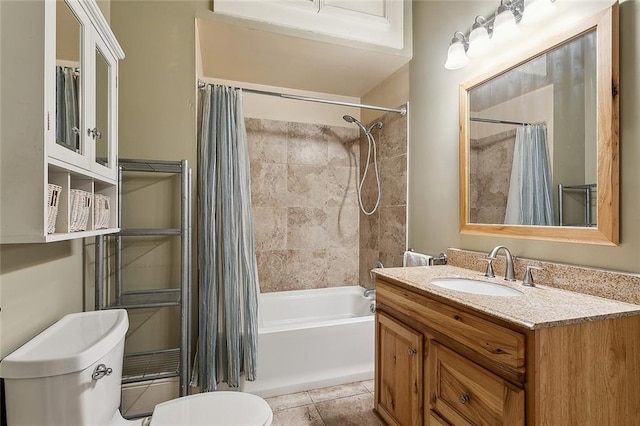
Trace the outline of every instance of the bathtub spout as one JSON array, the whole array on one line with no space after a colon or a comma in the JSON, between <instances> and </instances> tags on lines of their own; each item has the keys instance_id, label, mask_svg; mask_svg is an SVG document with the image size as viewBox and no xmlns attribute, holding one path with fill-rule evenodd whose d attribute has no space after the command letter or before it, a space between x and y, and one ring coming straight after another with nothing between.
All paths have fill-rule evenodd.
<instances>
[{"instance_id":1,"label":"bathtub spout","mask_svg":"<svg viewBox=\"0 0 640 426\"><path fill-rule=\"evenodd\" d=\"M374 289L376 288L368 288L370 289L365 289L364 293L364 297L370 297L371 295L375 295L376 290Z\"/></svg>"}]
</instances>

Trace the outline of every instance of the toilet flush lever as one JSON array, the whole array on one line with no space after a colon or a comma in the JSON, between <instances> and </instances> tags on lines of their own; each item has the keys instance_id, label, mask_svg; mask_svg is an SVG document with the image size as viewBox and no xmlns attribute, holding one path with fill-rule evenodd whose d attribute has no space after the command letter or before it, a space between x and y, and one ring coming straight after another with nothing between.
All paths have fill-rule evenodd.
<instances>
[{"instance_id":1,"label":"toilet flush lever","mask_svg":"<svg viewBox=\"0 0 640 426\"><path fill-rule=\"evenodd\" d=\"M106 365L104 364L99 364L94 370L92 374L92 379L94 380L98 380L104 377L109 375L113 372L112 368L106 367Z\"/></svg>"}]
</instances>

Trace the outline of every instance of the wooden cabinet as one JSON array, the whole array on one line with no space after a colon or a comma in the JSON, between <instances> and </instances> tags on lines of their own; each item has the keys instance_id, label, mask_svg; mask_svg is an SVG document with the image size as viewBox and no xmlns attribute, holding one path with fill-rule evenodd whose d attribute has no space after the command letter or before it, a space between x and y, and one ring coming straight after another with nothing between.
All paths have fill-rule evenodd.
<instances>
[{"instance_id":1,"label":"wooden cabinet","mask_svg":"<svg viewBox=\"0 0 640 426\"><path fill-rule=\"evenodd\" d=\"M422 425L422 412L423 388L422 378L423 358L423 338L421 334L415 331L381 312L377 312L376 317L376 339L379 349L376 353L376 395L375 406L377 411L389 424L404 425Z\"/></svg>"},{"instance_id":2,"label":"wooden cabinet","mask_svg":"<svg viewBox=\"0 0 640 426\"><path fill-rule=\"evenodd\" d=\"M0 29L2 38L16 41L2 49L2 114L0 190L2 194L0 233L0 243L27 243L56 241L117 232L117 85L118 61L124 54L94 0L37 0L25 2L0 2L2 25ZM87 217L85 229L74 227L73 190L85 191L87 198L83 215ZM60 186L54 232L48 232L49 201L49 184ZM101 218L95 206L98 198L100 208L108 205L107 216Z\"/></svg>"},{"instance_id":3,"label":"wooden cabinet","mask_svg":"<svg viewBox=\"0 0 640 426\"><path fill-rule=\"evenodd\" d=\"M524 424L524 391L512 385L503 379L433 340L429 345L429 356L428 377L430 393L428 397L431 402L433 409L455 424L466 424L470 422L477 425L499 425L512 426Z\"/></svg>"},{"instance_id":4,"label":"wooden cabinet","mask_svg":"<svg viewBox=\"0 0 640 426\"><path fill-rule=\"evenodd\" d=\"M640 394L636 391L640 385L640 316L622 316L577 323L561 323L555 326L536 329L527 329L415 289L403 284L377 278L376 286L378 328L376 339L375 410L390 425L412 425L422 417L427 425L563 425L636 425L640 414ZM411 342L423 342L424 364L409 371L406 366L399 375L394 369L388 345L400 346L397 341L402 341L405 349ZM423 403L395 404L395 411L388 409L388 388L394 389L397 400L398 392L407 392L422 382ZM386 376L395 374L392 383Z\"/></svg>"}]
</instances>

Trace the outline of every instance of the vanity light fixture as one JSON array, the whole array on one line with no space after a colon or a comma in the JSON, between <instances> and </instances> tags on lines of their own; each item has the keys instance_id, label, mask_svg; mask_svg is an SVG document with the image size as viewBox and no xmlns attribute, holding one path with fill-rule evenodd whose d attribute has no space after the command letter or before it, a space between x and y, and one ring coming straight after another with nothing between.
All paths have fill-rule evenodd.
<instances>
[{"instance_id":1,"label":"vanity light fixture","mask_svg":"<svg viewBox=\"0 0 640 426\"><path fill-rule=\"evenodd\" d=\"M501 0L498 9L488 18L477 16L473 25L468 33L456 31L448 50L445 68L451 70L462 68L472 59L478 58L487 53L493 45L507 41L515 36L518 32L518 23L522 21L527 23L539 21L555 9L555 0Z\"/></svg>"},{"instance_id":2,"label":"vanity light fixture","mask_svg":"<svg viewBox=\"0 0 640 426\"><path fill-rule=\"evenodd\" d=\"M468 45L468 41L463 32L456 31L449 47L445 68L451 70L459 69L467 65L470 60L466 52Z\"/></svg>"},{"instance_id":3,"label":"vanity light fixture","mask_svg":"<svg viewBox=\"0 0 640 426\"><path fill-rule=\"evenodd\" d=\"M491 43L489 31L486 19L482 16L477 16L476 18L469 36L469 46L467 52L467 56L470 58L477 58L488 52Z\"/></svg>"},{"instance_id":4,"label":"vanity light fixture","mask_svg":"<svg viewBox=\"0 0 640 426\"><path fill-rule=\"evenodd\" d=\"M517 23L522 17L522 12L518 7L518 2L514 2L510 0L502 0L501 4L498 9L495 18L493 28L493 37L494 43L503 43L514 37L518 33Z\"/></svg>"},{"instance_id":5,"label":"vanity light fixture","mask_svg":"<svg viewBox=\"0 0 640 426\"><path fill-rule=\"evenodd\" d=\"M540 22L554 12L556 7L555 4L555 0L526 0L526 6L525 11L522 18L522 24L530 24Z\"/></svg>"}]
</instances>

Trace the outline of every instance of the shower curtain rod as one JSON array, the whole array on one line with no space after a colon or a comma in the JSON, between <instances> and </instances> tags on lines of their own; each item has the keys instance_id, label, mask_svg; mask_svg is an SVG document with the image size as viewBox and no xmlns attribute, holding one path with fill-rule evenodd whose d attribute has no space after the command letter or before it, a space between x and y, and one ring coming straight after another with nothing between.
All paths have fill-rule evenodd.
<instances>
[{"instance_id":1,"label":"shower curtain rod","mask_svg":"<svg viewBox=\"0 0 640 426\"><path fill-rule=\"evenodd\" d=\"M518 122L505 120L501 120L485 118L475 117L471 117L470 120L471 121L483 122L497 124L519 125L520 125L524 126L529 125L532 123Z\"/></svg>"},{"instance_id":2,"label":"shower curtain rod","mask_svg":"<svg viewBox=\"0 0 640 426\"><path fill-rule=\"evenodd\" d=\"M242 92L278 97L286 99L305 101L328 104L351 107L366 109L378 110L388 112L398 113L404 116L407 112L407 108L389 108L385 107L361 104L339 101L296 95L282 93L255 89L242 88ZM202 88L208 83L198 80L198 87Z\"/></svg>"}]
</instances>

